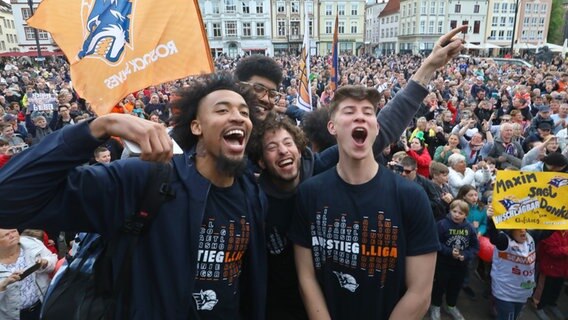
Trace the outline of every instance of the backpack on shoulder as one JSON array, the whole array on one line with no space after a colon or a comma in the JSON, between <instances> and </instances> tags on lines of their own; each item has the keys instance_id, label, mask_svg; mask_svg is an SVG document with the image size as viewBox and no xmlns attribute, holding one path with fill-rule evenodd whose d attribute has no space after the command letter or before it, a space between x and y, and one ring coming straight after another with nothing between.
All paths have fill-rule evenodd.
<instances>
[{"instance_id":1,"label":"backpack on shoulder","mask_svg":"<svg viewBox=\"0 0 568 320\"><path fill-rule=\"evenodd\" d=\"M113 319L117 305L120 304L128 315L130 303L132 256L140 235L144 233L159 210L162 203L173 197L169 184L172 168L170 164L156 164L152 168L145 190L140 211L129 217L119 232L110 239L104 239L100 235L92 233L86 234L80 242L78 250L73 257L67 257L66 261L54 277L44 298L41 313L41 319L50 320L70 319L79 320L94 320ZM112 259L114 255L118 239L128 237L129 241L124 258L118 269L118 274L116 279L122 279L114 283Z\"/></svg>"}]
</instances>

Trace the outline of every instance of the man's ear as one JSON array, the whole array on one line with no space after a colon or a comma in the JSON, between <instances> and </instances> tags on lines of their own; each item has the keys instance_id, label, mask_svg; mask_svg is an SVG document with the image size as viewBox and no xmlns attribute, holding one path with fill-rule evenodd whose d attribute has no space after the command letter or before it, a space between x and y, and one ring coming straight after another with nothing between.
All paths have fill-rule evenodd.
<instances>
[{"instance_id":1,"label":"man's ear","mask_svg":"<svg viewBox=\"0 0 568 320\"><path fill-rule=\"evenodd\" d=\"M334 124L332 120L330 120L327 125L327 128L330 134L334 136L336 136L336 130Z\"/></svg>"},{"instance_id":2,"label":"man's ear","mask_svg":"<svg viewBox=\"0 0 568 320\"><path fill-rule=\"evenodd\" d=\"M196 119L191 122L190 127L191 133L196 136L200 136L202 134L202 130L200 124L200 122Z\"/></svg>"},{"instance_id":3,"label":"man's ear","mask_svg":"<svg viewBox=\"0 0 568 320\"><path fill-rule=\"evenodd\" d=\"M259 167L263 170L267 169L266 168L266 167L265 163L263 159L259 159L258 162Z\"/></svg>"}]
</instances>

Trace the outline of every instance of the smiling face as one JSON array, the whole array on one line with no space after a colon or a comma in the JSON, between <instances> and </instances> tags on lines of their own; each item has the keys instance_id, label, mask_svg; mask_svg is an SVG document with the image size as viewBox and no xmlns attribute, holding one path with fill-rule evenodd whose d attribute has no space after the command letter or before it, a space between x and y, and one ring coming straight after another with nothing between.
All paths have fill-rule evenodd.
<instances>
[{"instance_id":1,"label":"smiling face","mask_svg":"<svg viewBox=\"0 0 568 320\"><path fill-rule=\"evenodd\" d=\"M339 103L335 112L333 112L332 117L328 124L328 129L331 135L336 136L338 145L341 151L353 159L359 160L372 155L372 146L379 132L379 126L375 114L375 108L368 100L358 101L352 98L348 98Z\"/></svg>"},{"instance_id":2,"label":"smiling face","mask_svg":"<svg viewBox=\"0 0 568 320\"><path fill-rule=\"evenodd\" d=\"M301 156L300 152L291 134L283 128L265 132L262 142L263 153L259 165L263 170L267 170L270 177L273 181L279 184L291 184L295 187L299 182L300 174Z\"/></svg>"},{"instance_id":3,"label":"smiling face","mask_svg":"<svg viewBox=\"0 0 568 320\"><path fill-rule=\"evenodd\" d=\"M198 137L198 142L199 152L203 152L205 157L211 158L211 160L215 161L221 158L227 159L230 161L240 161L244 159L245 148L252 129L252 125L249 115L249 108L241 95L231 90L218 90L212 92L203 98L199 103L196 119L191 122L191 132Z\"/></svg>"},{"instance_id":4,"label":"smiling face","mask_svg":"<svg viewBox=\"0 0 568 320\"><path fill-rule=\"evenodd\" d=\"M448 137L448 145L453 148L456 148L458 146L459 142L459 137L457 135L453 134Z\"/></svg>"}]
</instances>

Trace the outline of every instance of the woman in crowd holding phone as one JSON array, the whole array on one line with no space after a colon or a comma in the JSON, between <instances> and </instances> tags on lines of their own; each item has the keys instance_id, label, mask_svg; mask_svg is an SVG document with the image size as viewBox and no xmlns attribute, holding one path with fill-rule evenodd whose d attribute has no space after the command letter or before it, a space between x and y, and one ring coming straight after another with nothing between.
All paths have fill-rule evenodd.
<instances>
[{"instance_id":1,"label":"woman in crowd holding phone","mask_svg":"<svg viewBox=\"0 0 568 320\"><path fill-rule=\"evenodd\" d=\"M17 229L0 229L0 319L7 320L18 320L39 319L42 299L50 282L50 274L53 270L58 257L51 252L37 239L25 236L20 236Z\"/></svg>"}]
</instances>

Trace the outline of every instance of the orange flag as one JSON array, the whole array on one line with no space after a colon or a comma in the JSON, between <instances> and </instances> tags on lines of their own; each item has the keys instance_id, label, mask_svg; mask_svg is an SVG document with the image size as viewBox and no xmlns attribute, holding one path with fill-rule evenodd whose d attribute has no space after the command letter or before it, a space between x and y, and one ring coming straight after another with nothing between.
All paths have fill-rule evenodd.
<instances>
[{"instance_id":1,"label":"orange flag","mask_svg":"<svg viewBox=\"0 0 568 320\"><path fill-rule=\"evenodd\" d=\"M35 13L27 22L30 26L50 32L52 36L67 57L71 65L71 76L75 90L93 106L99 115L108 113L116 103L128 94L150 86L196 74L213 72L214 67L197 0L171 0L165 1L149 0L43 0Z\"/></svg>"}]
</instances>

